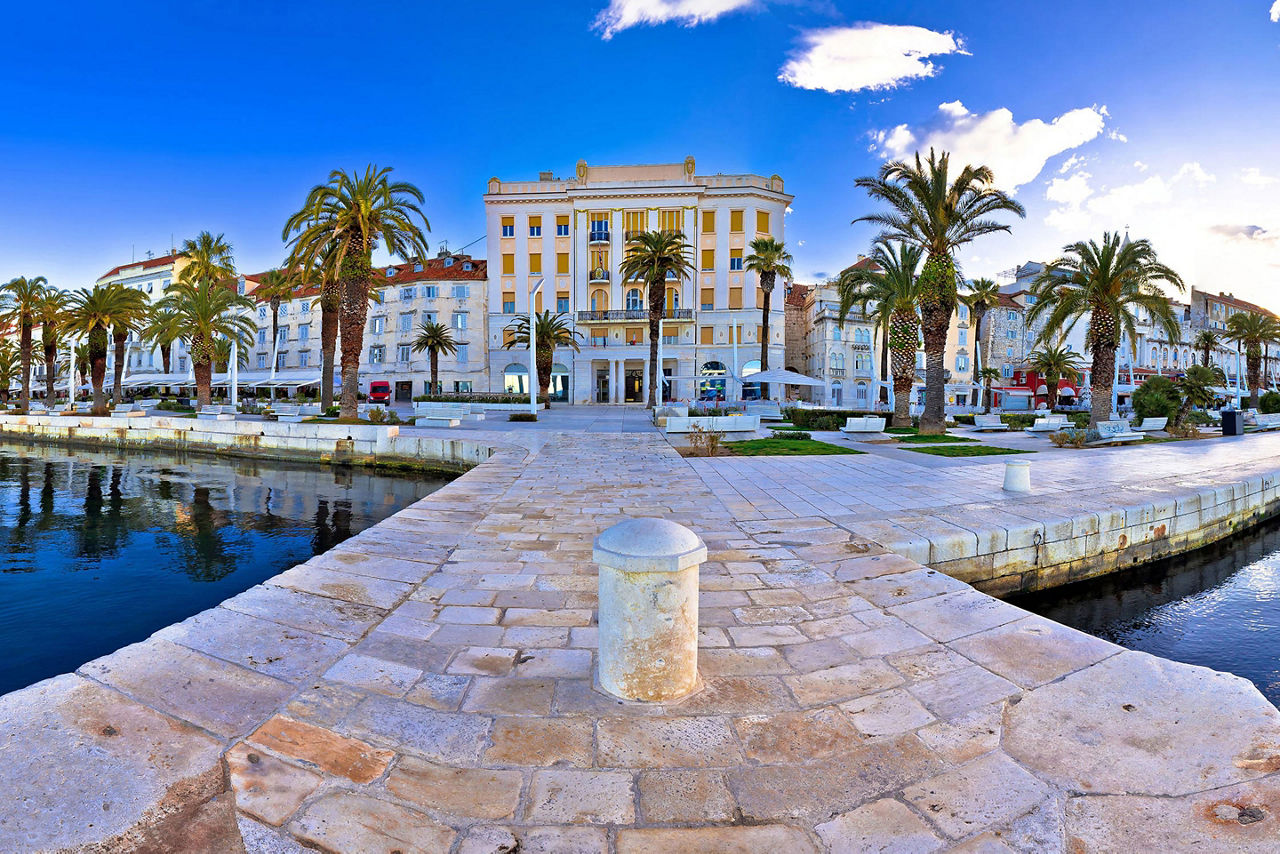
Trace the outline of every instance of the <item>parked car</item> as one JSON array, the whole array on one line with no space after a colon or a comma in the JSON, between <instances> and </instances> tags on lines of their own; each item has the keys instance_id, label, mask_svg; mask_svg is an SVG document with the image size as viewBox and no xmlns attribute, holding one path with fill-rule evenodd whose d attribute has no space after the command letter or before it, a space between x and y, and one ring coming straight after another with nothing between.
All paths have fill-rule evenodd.
<instances>
[{"instance_id":1,"label":"parked car","mask_svg":"<svg viewBox=\"0 0 1280 854\"><path fill-rule=\"evenodd\" d=\"M370 390L368 396L369 402L387 404L391 403L391 387L389 381L372 381L370 384Z\"/></svg>"}]
</instances>

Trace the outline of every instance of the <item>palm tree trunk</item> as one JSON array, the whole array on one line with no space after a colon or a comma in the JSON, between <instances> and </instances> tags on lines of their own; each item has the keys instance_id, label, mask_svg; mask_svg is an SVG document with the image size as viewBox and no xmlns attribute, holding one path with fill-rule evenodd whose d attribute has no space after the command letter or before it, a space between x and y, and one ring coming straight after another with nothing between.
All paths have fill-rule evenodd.
<instances>
[{"instance_id":1,"label":"palm tree trunk","mask_svg":"<svg viewBox=\"0 0 1280 854\"><path fill-rule=\"evenodd\" d=\"M1260 378L1260 366L1261 358L1259 354L1255 353L1249 353L1246 357L1247 379L1250 390L1250 408L1254 409L1258 409Z\"/></svg>"},{"instance_id":2,"label":"palm tree trunk","mask_svg":"<svg viewBox=\"0 0 1280 854\"><path fill-rule=\"evenodd\" d=\"M992 393L991 388L991 380L987 379L984 383L984 414L990 414L991 412Z\"/></svg>"},{"instance_id":3,"label":"palm tree trunk","mask_svg":"<svg viewBox=\"0 0 1280 854\"><path fill-rule=\"evenodd\" d=\"M973 337L975 349L974 366L974 377L983 367L982 360L986 358L986 345L981 339L982 322L987 310L984 306L976 306L971 311L974 321L974 332Z\"/></svg>"},{"instance_id":4,"label":"palm tree trunk","mask_svg":"<svg viewBox=\"0 0 1280 854\"><path fill-rule=\"evenodd\" d=\"M171 355L171 349L172 345L166 344L159 345L162 358L162 365L164 373L167 374L170 372Z\"/></svg>"},{"instance_id":5,"label":"palm tree trunk","mask_svg":"<svg viewBox=\"0 0 1280 854\"><path fill-rule=\"evenodd\" d=\"M46 344L44 347L44 352L46 371L46 406L52 406L56 392L55 385L56 355L57 353L56 344Z\"/></svg>"},{"instance_id":6,"label":"palm tree trunk","mask_svg":"<svg viewBox=\"0 0 1280 854\"><path fill-rule=\"evenodd\" d=\"M94 415L105 415L107 411L106 400L104 391L106 368L106 355L105 350L99 354L94 354L91 358L90 367L91 381L93 388L93 402L92 411Z\"/></svg>"},{"instance_id":7,"label":"palm tree trunk","mask_svg":"<svg viewBox=\"0 0 1280 854\"><path fill-rule=\"evenodd\" d=\"M1099 422L1109 420L1111 416L1111 395L1113 386L1116 355L1116 345L1108 345L1094 344L1091 366L1091 404L1090 427L1095 429Z\"/></svg>"},{"instance_id":8,"label":"palm tree trunk","mask_svg":"<svg viewBox=\"0 0 1280 854\"><path fill-rule=\"evenodd\" d=\"M196 385L197 399L197 408L211 405L211 379L213 366L212 362L193 362L193 371Z\"/></svg>"},{"instance_id":9,"label":"palm tree trunk","mask_svg":"<svg viewBox=\"0 0 1280 854\"><path fill-rule=\"evenodd\" d=\"M1047 405L1048 411L1052 412L1056 404L1057 398L1057 392L1060 381L1058 378L1050 382L1046 377L1046 387L1048 399Z\"/></svg>"},{"instance_id":10,"label":"palm tree trunk","mask_svg":"<svg viewBox=\"0 0 1280 854\"><path fill-rule=\"evenodd\" d=\"M947 254L931 254L922 269L919 280L921 295L921 314L926 366L925 388L926 398L919 426L919 433L937 435L945 433L945 349L952 316L955 310L956 296L956 273L953 260Z\"/></svg>"},{"instance_id":11,"label":"palm tree trunk","mask_svg":"<svg viewBox=\"0 0 1280 854\"><path fill-rule=\"evenodd\" d=\"M32 367L32 331L29 325L23 323L20 335L21 384L19 408L24 411L28 410L30 399L30 391Z\"/></svg>"},{"instance_id":12,"label":"palm tree trunk","mask_svg":"<svg viewBox=\"0 0 1280 854\"><path fill-rule=\"evenodd\" d=\"M371 261L368 252L353 241L351 254L344 262L339 278L342 285L340 314L341 366L342 388L340 417L355 419L358 413L359 367L362 354L364 328L368 313L369 288L372 277Z\"/></svg>"},{"instance_id":13,"label":"palm tree trunk","mask_svg":"<svg viewBox=\"0 0 1280 854\"><path fill-rule=\"evenodd\" d=\"M878 395L882 403L888 403L888 383L893 380L889 372L889 340L888 329L882 331L881 339L880 378L887 383L880 388Z\"/></svg>"},{"instance_id":14,"label":"palm tree trunk","mask_svg":"<svg viewBox=\"0 0 1280 854\"><path fill-rule=\"evenodd\" d=\"M655 408L659 376L658 354L661 320L665 313L665 280L649 281L649 383L648 396L646 406L651 409Z\"/></svg>"},{"instance_id":15,"label":"palm tree trunk","mask_svg":"<svg viewBox=\"0 0 1280 854\"><path fill-rule=\"evenodd\" d=\"M892 379L894 395L893 427L911 426L910 410L910 398L915 376L914 341L912 341L909 349L903 347L892 351Z\"/></svg>"},{"instance_id":16,"label":"palm tree trunk","mask_svg":"<svg viewBox=\"0 0 1280 854\"><path fill-rule=\"evenodd\" d=\"M115 359L113 374L113 401L115 405L119 405L123 402L122 382L127 335L113 334L114 353Z\"/></svg>"},{"instance_id":17,"label":"palm tree trunk","mask_svg":"<svg viewBox=\"0 0 1280 854\"><path fill-rule=\"evenodd\" d=\"M321 300L321 338L322 360L320 397L322 410L333 406L333 380L335 365L335 354L338 337L340 306L340 293L336 283L327 283L323 285Z\"/></svg>"},{"instance_id":18,"label":"palm tree trunk","mask_svg":"<svg viewBox=\"0 0 1280 854\"><path fill-rule=\"evenodd\" d=\"M762 272L760 276L760 285L762 293L762 316L760 350L760 363L762 372L769 370L768 349L769 340L771 295L775 285L776 274L772 272ZM760 389L761 400L769 397L768 383L762 383Z\"/></svg>"},{"instance_id":19,"label":"palm tree trunk","mask_svg":"<svg viewBox=\"0 0 1280 854\"><path fill-rule=\"evenodd\" d=\"M433 349L429 352L430 370L430 381L431 387L427 394L440 394L438 375L438 351Z\"/></svg>"}]
</instances>

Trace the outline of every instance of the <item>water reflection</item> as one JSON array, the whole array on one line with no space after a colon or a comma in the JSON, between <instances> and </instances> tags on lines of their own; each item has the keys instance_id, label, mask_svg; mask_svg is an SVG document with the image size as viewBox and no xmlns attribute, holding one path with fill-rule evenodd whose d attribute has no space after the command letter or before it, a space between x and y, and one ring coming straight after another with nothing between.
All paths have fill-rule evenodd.
<instances>
[{"instance_id":1,"label":"water reflection","mask_svg":"<svg viewBox=\"0 0 1280 854\"><path fill-rule=\"evenodd\" d=\"M1252 680L1273 704L1280 704L1280 519L1245 534L1214 544L1189 555L1163 560L1140 568L1012 600L1020 606L1124 646L1176 660L1230 672Z\"/></svg>"},{"instance_id":2,"label":"water reflection","mask_svg":"<svg viewBox=\"0 0 1280 854\"><path fill-rule=\"evenodd\" d=\"M0 634L7 655L0 662L0 693L73 669L88 660L145 637L165 625L184 618L330 548L444 484L444 479L380 475L365 471L165 453L95 452L6 444L0 446Z\"/></svg>"}]
</instances>

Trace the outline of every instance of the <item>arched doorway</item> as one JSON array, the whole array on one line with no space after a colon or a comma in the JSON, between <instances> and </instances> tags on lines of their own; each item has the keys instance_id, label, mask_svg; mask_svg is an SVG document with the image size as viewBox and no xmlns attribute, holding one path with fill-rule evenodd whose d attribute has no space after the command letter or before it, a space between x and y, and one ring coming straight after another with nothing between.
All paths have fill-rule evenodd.
<instances>
[{"instance_id":1,"label":"arched doorway","mask_svg":"<svg viewBox=\"0 0 1280 854\"><path fill-rule=\"evenodd\" d=\"M743 387L742 396L743 400L756 400L760 399L761 393L761 383L747 382L747 377L760 372L762 368L759 359L749 361L742 366Z\"/></svg>"},{"instance_id":2,"label":"arched doorway","mask_svg":"<svg viewBox=\"0 0 1280 854\"><path fill-rule=\"evenodd\" d=\"M701 378L698 382L698 400L711 401L724 400L726 395L726 383L727 369L723 362L716 361L708 361L702 365L700 372Z\"/></svg>"},{"instance_id":3,"label":"arched doorway","mask_svg":"<svg viewBox=\"0 0 1280 854\"><path fill-rule=\"evenodd\" d=\"M516 363L512 363L503 368L504 392L511 394L528 394L530 389L528 382L528 370L526 366Z\"/></svg>"},{"instance_id":4,"label":"arched doorway","mask_svg":"<svg viewBox=\"0 0 1280 854\"><path fill-rule=\"evenodd\" d=\"M548 394L550 401L567 402L569 398L569 372L566 366L560 363L554 363L552 368L551 381Z\"/></svg>"}]
</instances>

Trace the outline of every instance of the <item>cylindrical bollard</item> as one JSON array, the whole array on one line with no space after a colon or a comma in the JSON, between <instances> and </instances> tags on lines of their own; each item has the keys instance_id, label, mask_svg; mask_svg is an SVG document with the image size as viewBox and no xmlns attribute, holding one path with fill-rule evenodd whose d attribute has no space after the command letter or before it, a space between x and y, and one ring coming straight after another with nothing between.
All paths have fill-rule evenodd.
<instances>
[{"instance_id":1,"label":"cylindrical bollard","mask_svg":"<svg viewBox=\"0 0 1280 854\"><path fill-rule=\"evenodd\" d=\"M698 569L707 556L706 546L692 530L667 520L644 518L625 521L603 531L594 541L593 558L599 566L599 685L605 692L625 700L655 702L680 699L697 689L698 593Z\"/></svg>"},{"instance_id":2,"label":"cylindrical bollard","mask_svg":"<svg viewBox=\"0 0 1280 854\"><path fill-rule=\"evenodd\" d=\"M1031 491L1030 478L1030 463L1026 461L1007 461L1005 471L1003 487L1004 491L1025 493Z\"/></svg>"}]
</instances>

